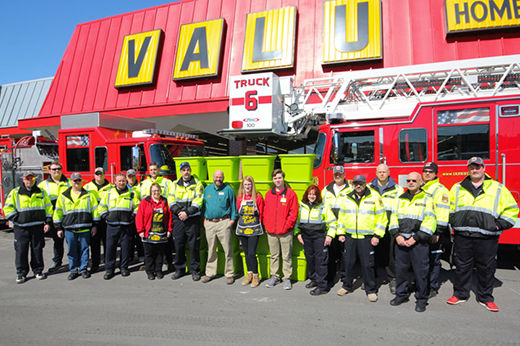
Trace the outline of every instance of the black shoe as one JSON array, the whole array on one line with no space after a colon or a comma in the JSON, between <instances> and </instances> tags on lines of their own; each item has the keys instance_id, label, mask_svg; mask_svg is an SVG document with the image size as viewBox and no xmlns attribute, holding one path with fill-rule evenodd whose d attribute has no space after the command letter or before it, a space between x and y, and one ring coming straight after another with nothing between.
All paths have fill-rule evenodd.
<instances>
[{"instance_id":1,"label":"black shoe","mask_svg":"<svg viewBox=\"0 0 520 346\"><path fill-rule=\"evenodd\" d=\"M69 280L73 280L80 276L81 275L77 272L71 272L68 276L67 280L68 279Z\"/></svg>"},{"instance_id":2,"label":"black shoe","mask_svg":"<svg viewBox=\"0 0 520 346\"><path fill-rule=\"evenodd\" d=\"M160 271L156 273L157 280L158 279L163 279L164 275L162 271Z\"/></svg>"},{"instance_id":3,"label":"black shoe","mask_svg":"<svg viewBox=\"0 0 520 346\"><path fill-rule=\"evenodd\" d=\"M390 301L390 305L395 306L401 305L401 304L409 301L409 298L407 297L402 297L396 296L395 298Z\"/></svg>"},{"instance_id":4,"label":"black shoe","mask_svg":"<svg viewBox=\"0 0 520 346\"><path fill-rule=\"evenodd\" d=\"M389 282L388 286L389 284L389 289L391 294L395 295L396 293L396 281L397 280L393 279Z\"/></svg>"},{"instance_id":5,"label":"black shoe","mask_svg":"<svg viewBox=\"0 0 520 346\"><path fill-rule=\"evenodd\" d=\"M175 271L171 278L172 280L176 280L180 278L186 274L182 271L180 270L176 270L178 271Z\"/></svg>"},{"instance_id":6,"label":"black shoe","mask_svg":"<svg viewBox=\"0 0 520 346\"><path fill-rule=\"evenodd\" d=\"M438 295L438 290L432 289L430 291L429 298L432 298Z\"/></svg>"},{"instance_id":7,"label":"black shoe","mask_svg":"<svg viewBox=\"0 0 520 346\"><path fill-rule=\"evenodd\" d=\"M87 270L85 270L81 272L81 276L85 279L87 279L91 277L91 275L89 271Z\"/></svg>"},{"instance_id":8,"label":"black shoe","mask_svg":"<svg viewBox=\"0 0 520 346\"><path fill-rule=\"evenodd\" d=\"M314 282L312 281L308 283L305 286L305 288L309 289L317 287L317 284Z\"/></svg>"},{"instance_id":9,"label":"black shoe","mask_svg":"<svg viewBox=\"0 0 520 346\"><path fill-rule=\"evenodd\" d=\"M91 267L90 272L92 273L96 273L99 269L99 265L94 265L92 266Z\"/></svg>"},{"instance_id":10,"label":"black shoe","mask_svg":"<svg viewBox=\"0 0 520 346\"><path fill-rule=\"evenodd\" d=\"M147 278L150 280L155 280L155 276L154 273L147 273Z\"/></svg>"},{"instance_id":11,"label":"black shoe","mask_svg":"<svg viewBox=\"0 0 520 346\"><path fill-rule=\"evenodd\" d=\"M104 280L108 280L112 279L115 275L114 272L106 272L104 275Z\"/></svg>"},{"instance_id":12,"label":"black shoe","mask_svg":"<svg viewBox=\"0 0 520 346\"><path fill-rule=\"evenodd\" d=\"M201 274L198 272L192 272L192 277L193 281L199 281L201 278Z\"/></svg>"},{"instance_id":13,"label":"black shoe","mask_svg":"<svg viewBox=\"0 0 520 346\"><path fill-rule=\"evenodd\" d=\"M415 311L418 312L423 312L427 309L426 308L427 303L421 302L416 302Z\"/></svg>"},{"instance_id":14,"label":"black shoe","mask_svg":"<svg viewBox=\"0 0 520 346\"><path fill-rule=\"evenodd\" d=\"M173 264L169 264L167 269L167 273L171 273L175 272L175 268Z\"/></svg>"},{"instance_id":15,"label":"black shoe","mask_svg":"<svg viewBox=\"0 0 520 346\"><path fill-rule=\"evenodd\" d=\"M21 284L25 282L27 281L25 280L27 280L25 275L18 275L16 281L17 284Z\"/></svg>"},{"instance_id":16,"label":"black shoe","mask_svg":"<svg viewBox=\"0 0 520 346\"><path fill-rule=\"evenodd\" d=\"M328 292L317 287L315 288L314 289L310 291L310 295L317 296L322 295L328 293Z\"/></svg>"},{"instance_id":17,"label":"black shoe","mask_svg":"<svg viewBox=\"0 0 520 346\"><path fill-rule=\"evenodd\" d=\"M121 275L122 277L126 277L130 276L130 271L127 269L121 269Z\"/></svg>"},{"instance_id":18,"label":"black shoe","mask_svg":"<svg viewBox=\"0 0 520 346\"><path fill-rule=\"evenodd\" d=\"M51 273L55 272L59 270L62 264L61 262L54 262L52 266L48 269L48 272Z\"/></svg>"}]
</instances>

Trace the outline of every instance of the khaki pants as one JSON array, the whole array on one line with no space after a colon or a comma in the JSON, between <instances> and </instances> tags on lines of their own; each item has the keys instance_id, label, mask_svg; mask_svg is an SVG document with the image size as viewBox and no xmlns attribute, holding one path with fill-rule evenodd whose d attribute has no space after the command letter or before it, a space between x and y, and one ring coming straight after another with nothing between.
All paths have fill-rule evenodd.
<instances>
[{"instance_id":1,"label":"khaki pants","mask_svg":"<svg viewBox=\"0 0 520 346\"><path fill-rule=\"evenodd\" d=\"M225 277L234 277L233 259L231 226L230 228L229 223L230 219L227 219L216 222L205 221L205 228L206 236L208 247L208 257L205 271L206 275L212 277L217 274L217 262L218 258L216 250L217 250L217 239L220 243L225 253Z\"/></svg>"},{"instance_id":2,"label":"khaki pants","mask_svg":"<svg viewBox=\"0 0 520 346\"><path fill-rule=\"evenodd\" d=\"M270 272L272 277L274 275L279 277L279 261L281 256L283 263L283 275L285 279L289 279L292 273L292 255L293 235L292 231L282 235L276 235L267 233L269 247L271 256L270 263Z\"/></svg>"}]
</instances>

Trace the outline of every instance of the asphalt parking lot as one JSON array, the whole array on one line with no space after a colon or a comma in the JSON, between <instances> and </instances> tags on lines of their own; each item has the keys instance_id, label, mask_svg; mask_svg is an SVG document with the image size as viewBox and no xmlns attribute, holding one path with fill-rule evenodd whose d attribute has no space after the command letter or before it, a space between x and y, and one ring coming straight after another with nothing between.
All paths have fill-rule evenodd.
<instances>
[{"instance_id":1,"label":"asphalt parking lot","mask_svg":"<svg viewBox=\"0 0 520 346\"><path fill-rule=\"evenodd\" d=\"M50 275L46 280L38 281L34 277L23 284L15 284L16 273L14 263L13 233L0 232L0 345L172 345L260 344L303 345L337 344L350 345L516 345L520 344L520 252L514 247L501 248L500 265L496 274L498 287L494 290L495 300L501 311L493 314L476 303L473 295L467 303L449 307L445 302L452 294L451 273L443 271L444 282L438 296L430 300L426 313L415 313L413 300L398 307L389 306L391 295L386 285L380 288L378 303L369 303L361 288L343 298L336 295L338 283L328 295L311 297L302 282L295 283L291 291L284 291L280 285L273 288L241 286L239 278L234 285L226 285L224 277L205 284L193 281L189 275L173 282L168 274L163 280L148 281L144 272L137 270L139 265L134 266L131 276L125 278L118 275L110 281L103 280L103 272L94 273L91 278L68 281L66 272ZM51 263L52 242L48 241L43 253L47 264Z\"/></svg>"}]
</instances>

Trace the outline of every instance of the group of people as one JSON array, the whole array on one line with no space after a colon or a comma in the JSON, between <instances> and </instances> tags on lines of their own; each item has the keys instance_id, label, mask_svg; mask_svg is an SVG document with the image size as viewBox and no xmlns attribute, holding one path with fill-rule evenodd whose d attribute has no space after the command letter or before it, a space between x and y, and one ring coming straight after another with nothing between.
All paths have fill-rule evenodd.
<instances>
[{"instance_id":1,"label":"group of people","mask_svg":"<svg viewBox=\"0 0 520 346\"><path fill-rule=\"evenodd\" d=\"M390 177L389 168L384 164L377 166L376 177L369 183L364 175L354 175L351 185L346 179L344 166L333 167L334 180L321 191L316 185L309 186L300 202L294 191L286 184L284 171L276 168L272 174L273 186L263 197L256 189L252 176L243 177L237 197L220 169L213 173L213 182L204 188L200 180L193 176L189 162L180 163L181 177L174 182L160 175L160 168L155 162L149 165L149 177L138 184L135 170L117 174L113 185L105 179L103 168L96 168L94 180L84 185L81 173L73 173L69 179L63 177L61 163L53 162L50 166L50 177L37 185L34 173L25 172L22 184L11 191L4 205L4 214L14 224L17 282L24 283L29 272L29 248L31 253L30 265L37 279L44 279L43 248L45 234L54 240L54 258L49 273L61 267L64 253L63 238L68 243L69 281L79 277L87 278L100 267L101 243L105 244L105 280L115 277L117 246L121 246L120 273L123 277L131 275L128 267L136 246L143 257L148 280L164 278L163 265L167 264L174 281L189 273L194 281L209 282L217 276L217 245L222 244L225 261L224 275L227 284L234 284L232 232L237 235L245 256L246 268L242 285L259 286L260 282L256 250L261 235L266 232L270 254L270 274L265 287L273 287L280 283L288 291L291 287L293 236L303 245L307 264L310 294L316 296L328 293L335 283L334 276L339 273L342 284L336 294L343 296L353 292L357 262L369 302L377 302L376 263L383 263L390 289L395 296L389 303L394 306L406 303L414 290L417 312L425 311L428 299L438 293L441 254L450 248L453 238L455 270L454 294L446 303L456 305L469 299L473 266L478 270L477 301L491 311L498 311L492 295L499 234L514 226L518 215L518 206L507 188L485 174L484 160L474 156L468 162L468 176L449 190L439 182L437 164L430 162L424 166L422 175L417 172L408 173L406 191ZM204 225L208 253L204 276L200 270L200 224ZM185 252L187 242L190 253L189 267ZM89 270L89 246L92 256Z\"/></svg>"}]
</instances>

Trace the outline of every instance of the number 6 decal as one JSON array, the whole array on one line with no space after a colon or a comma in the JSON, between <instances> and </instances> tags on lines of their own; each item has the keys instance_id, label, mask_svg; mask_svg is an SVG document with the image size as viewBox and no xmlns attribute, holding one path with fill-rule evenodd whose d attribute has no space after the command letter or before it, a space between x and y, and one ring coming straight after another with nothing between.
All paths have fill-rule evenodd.
<instances>
[{"instance_id":1,"label":"number 6 decal","mask_svg":"<svg viewBox=\"0 0 520 346\"><path fill-rule=\"evenodd\" d=\"M251 111L253 111L257 109L258 107L258 99L253 96L256 96L257 95L257 91L251 90L253 91L247 91L245 94L245 106L246 110Z\"/></svg>"}]
</instances>

